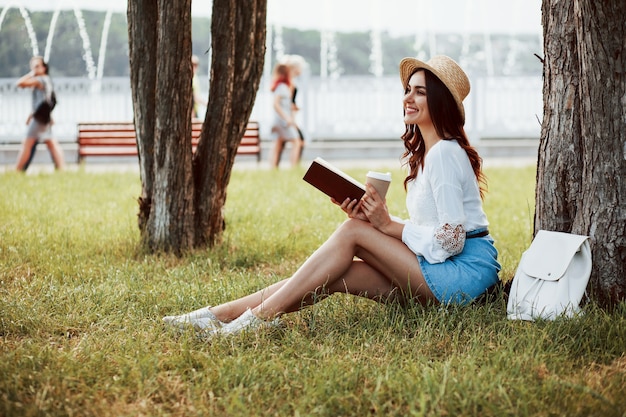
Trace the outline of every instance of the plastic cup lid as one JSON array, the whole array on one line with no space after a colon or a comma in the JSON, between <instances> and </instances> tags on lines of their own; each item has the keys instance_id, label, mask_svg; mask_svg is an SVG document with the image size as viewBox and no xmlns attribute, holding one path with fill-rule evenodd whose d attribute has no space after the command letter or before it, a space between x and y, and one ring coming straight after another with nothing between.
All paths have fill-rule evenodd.
<instances>
[{"instance_id":1,"label":"plastic cup lid","mask_svg":"<svg viewBox=\"0 0 626 417\"><path fill-rule=\"evenodd\" d=\"M384 173L372 171L367 172L367 177L379 180L391 182L391 173L389 172Z\"/></svg>"}]
</instances>

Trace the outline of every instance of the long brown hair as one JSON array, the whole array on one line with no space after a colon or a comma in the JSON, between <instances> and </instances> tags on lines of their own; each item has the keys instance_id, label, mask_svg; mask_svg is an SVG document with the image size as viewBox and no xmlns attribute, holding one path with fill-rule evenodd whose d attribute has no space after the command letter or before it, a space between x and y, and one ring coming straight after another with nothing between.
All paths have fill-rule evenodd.
<instances>
[{"instance_id":1,"label":"long brown hair","mask_svg":"<svg viewBox=\"0 0 626 417\"><path fill-rule=\"evenodd\" d=\"M425 73L425 79L428 109L436 132L444 140L456 140L466 152L479 185L481 199L487 188L486 179L482 171L482 159L474 148L470 144L464 129L464 121L452 95L446 86L434 75L429 70L419 69ZM409 166L409 173L403 182L406 191L408 183L417 177L419 168L424 166L425 150L424 140L418 125L406 125L405 133L401 136L405 147L403 158Z\"/></svg>"}]
</instances>

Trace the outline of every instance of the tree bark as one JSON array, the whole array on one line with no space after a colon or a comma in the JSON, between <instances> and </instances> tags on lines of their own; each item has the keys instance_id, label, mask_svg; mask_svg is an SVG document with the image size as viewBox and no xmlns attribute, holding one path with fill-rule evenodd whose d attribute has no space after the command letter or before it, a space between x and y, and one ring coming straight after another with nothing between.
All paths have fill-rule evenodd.
<instances>
[{"instance_id":1,"label":"tree bark","mask_svg":"<svg viewBox=\"0 0 626 417\"><path fill-rule=\"evenodd\" d=\"M242 2L231 0L214 0L212 15L212 59L210 77L209 103L198 146L194 158L194 180L196 192L195 204L196 212L195 239L198 245L212 245L219 241L225 225L224 215L222 210L226 200L226 191L237 150L253 107L263 70L265 51L266 20L267 0L253 0Z\"/></svg>"},{"instance_id":2,"label":"tree bark","mask_svg":"<svg viewBox=\"0 0 626 417\"><path fill-rule=\"evenodd\" d=\"M139 203L138 224L143 236L149 218L153 191L153 183L154 161L153 154L154 144L155 106L157 47L158 9L157 0L128 0L127 16L129 35L129 52L131 88L135 129L136 133L139 159L139 169L142 186L141 195L138 199Z\"/></svg>"},{"instance_id":3,"label":"tree bark","mask_svg":"<svg viewBox=\"0 0 626 417\"><path fill-rule=\"evenodd\" d=\"M193 188L191 168L192 147L191 142L192 80L191 57L191 0L158 0L159 8L158 43L157 51L156 116L154 149L153 198L147 226L147 243L152 251L162 250L180 253L193 247Z\"/></svg>"},{"instance_id":4,"label":"tree bark","mask_svg":"<svg viewBox=\"0 0 626 417\"><path fill-rule=\"evenodd\" d=\"M602 305L609 307L626 298L626 42L626 3L620 0L543 0L543 14L545 61L544 66L544 118L541 137L537 176L535 226L535 232L541 229L569 232L591 236L593 267L590 282L591 295Z\"/></svg>"},{"instance_id":5,"label":"tree bark","mask_svg":"<svg viewBox=\"0 0 626 417\"><path fill-rule=\"evenodd\" d=\"M574 5L570 0L552 0L543 2L542 16L544 31L544 84L543 88L544 106L544 113L538 160L536 198L535 232L541 229L571 232L574 215L579 210L582 173L582 140L579 111L580 107L579 89L580 77L578 66L577 38L574 23Z\"/></svg>"},{"instance_id":6,"label":"tree bark","mask_svg":"<svg viewBox=\"0 0 626 417\"><path fill-rule=\"evenodd\" d=\"M131 73L131 82L142 191L139 200L138 222L143 244L153 251L168 251L180 253L193 246L193 189L191 165L191 99L191 0L129 0L128 5L129 37L129 49Z\"/></svg>"},{"instance_id":7,"label":"tree bark","mask_svg":"<svg viewBox=\"0 0 626 417\"><path fill-rule=\"evenodd\" d=\"M594 244L592 254L595 266L592 275L592 290L604 304L611 304L626 299L626 29L626 3L622 0L579 0L575 2L579 42L580 68L585 75L581 80L581 127L583 137L587 138L584 143L584 164L583 203L575 222L592 237Z\"/></svg>"},{"instance_id":8,"label":"tree bark","mask_svg":"<svg viewBox=\"0 0 626 417\"><path fill-rule=\"evenodd\" d=\"M193 156L191 141L192 81L191 58L191 0L129 0L128 9L131 83L142 186L142 193L139 199L139 225L143 244L152 252L163 251L181 254L192 247L212 245L220 239L225 224L222 210L226 199L226 191L237 150L253 107L262 74L265 51L265 28L267 0L246 1L218 0L213 1L212 32L212 62L209 104L197 151Z\"/></svg>"}]
</instances>

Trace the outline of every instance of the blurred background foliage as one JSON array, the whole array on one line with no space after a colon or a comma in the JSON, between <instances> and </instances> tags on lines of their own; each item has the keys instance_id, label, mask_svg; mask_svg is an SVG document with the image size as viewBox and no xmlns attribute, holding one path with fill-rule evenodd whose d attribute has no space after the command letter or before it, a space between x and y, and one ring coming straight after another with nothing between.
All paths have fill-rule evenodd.
<instances>
[{"instance_id":1,"label":"blurred background foliage","mask_svg":"<svg viewBox=\"0 0 626 417\"><path fill-rule=\"evenodd\" d=\"M84 42L73 10L64 10L59 14L51 46L49 60L51 75L58 77L87 77ZM28 71L28 62L33 53L27 28L18 8L11 8L7 12L0 31L0 78L16 78ZM489 33L494 66L497 70L494 75L504 75L501 73L514 48L516 55L515 67L509 69L507 75L541 74L541 64L534 54L541 55L542 46L540 36L533 34L504 34ZM342 75L370 75L372 47L371 32L335 33L338 65ZM127 21L125 13L112 13L106 45L104 65L102 71L103 77L127 77L129 73ZM284 53L302 55L308 63L311 75L320 75L321 32L316 30L301 30L293 28L282 28L282 41ZM459 58L463 45L469 35L469 55L471 71L481 73L483 69L485 33L436 33L437 52ZM402 57L415 55L416 36L392 36L387 31L380 34L384 75L397 75L397 65ZM209 17L193 17L192 24L193 53L200 57L200 74L208 74L211 24ZM101 41L106 12L84 10L82 14L94 64L98 64ZM40 55L44 55L53 13L49 11L34 11L29 14L36 37ZM273 39L279 31L269 29L268 34ZM276 53L272 52L272 60L276 60Z\"/></svg>"}]
</instances>

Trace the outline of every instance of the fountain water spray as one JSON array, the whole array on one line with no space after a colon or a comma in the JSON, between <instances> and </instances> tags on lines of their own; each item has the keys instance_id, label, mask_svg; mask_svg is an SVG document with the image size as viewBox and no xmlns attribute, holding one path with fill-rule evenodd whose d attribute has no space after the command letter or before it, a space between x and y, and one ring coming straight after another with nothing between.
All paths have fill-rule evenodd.
<instances>
[{"instance_id":1,"label":"fountain water spray","mask_svg":"<svg viewBox=\"0 0 626 417\"><path fill-rule=\"evenodd\" d=\"M8 4L0 13L0 29L1 31L2 24L5 17L9 9L12 7L11 4Z\"/></svg>"},{"instance_id":2,"label":"fountain water spray","mask_svg":"<svg viewBox=\"0 0 626 417\"><path fill-rule=\"evenodd\" d=\"M423 17L419 20L424 24L420 24L415 36L415 41L413 46L416 53L415 55L417 59L425 61L437 51L436 44L436 37L434 31L430 28L426 27L425 22L432 22L432 10L429 2L422 0L416 1L416 15ZM428 55L424 49L426 48L425 43L428 43Z\"/></svg>"},{"instance_id":3,"label":"fountain water spray","mask_svg":"<svg viewBox=\"0 0 626 417\"><path fill-rule=\"evenodd\" d=\"M504 75L509 75L513 73L517 64L517 59L519 52L521 49L521 43L515 39L515 31L511 29L510 38L510 46L506 58L503 70ZM518 15L520 12L520 7L519 1L514 1L513 15Z\"/></svg>"},{"instance_id":4,"label":"fountain water spray","mask_svg":"<svg viewBox=\"0 0 626 417\"><path fill-rule=\"evenodd\" d=\"M74 13L77 23L80 36L83 42L83 51L84 49L83 59L86 63L87 75L92 81L96 76L96 68L93 58L89 38L85 26L85 22L81 10L75 7ZM2 28L2 24L9 10L14 7L18 9L23 19L30 41L33 56L39 56L39 46L29 13L24 6L16 6L9 4L4 8L0 14L0 29ZM48 32L44 54L44 61L48 62L50 57L54 34L61 9L58 5L52 16ZM102 67L104 63L104 51L106 48L106 42L111 16L111 11L109 11L104 24L99 63Z\"/></svg>"},{"instance_id":5,"label":"fountain water spray","mask_svg":"<svg viewBox=\"0 0 626 417\"><path fill-rule=\"evenodd\" d=\"M377 77L382 77L384 69L383 66L383 59L382 46L381 35L379 30L375 29L370 32L371 47L370 60L370 67L369 69L372 74Z\"/></svg>"},{"instance_id":6,"label":"fountain water spray","mask_svg":"<svg viewBox=\"0 0 626 417\"><path fill-rule=\"evenodd\" d=\"M472 0L468 0L466 3L465 14L465 29L463 37L463 43L461 55L459 63L463 68L471 68L480 55L471 56L471 40L469 30L471 20L475 18L471 15L475 8ZM481 54L485 64L485 69L488 76L494 76L494 71L493 56L492 51L491 36L489 32L485 29L483 33L483 47ZM483 0L479 0L479 7L478 14L480 17L482 27L487 29L487 25L485 19L486 14L485 5Z\"/></svg>"},{"instance_id":7,"label":"fountain water spray","mask_svg":"<svg viewBox=\"0 0 626 417\"><path fill-rule=\"evenodd\" d=\"M112 15L112 11L108 10L105 16L100 45L99 53L98 57L97 74L97 79L101 80L103 76L103 71L106 53L106 49L108 37L109 30L111 22Z\"/></svg>"},{"instance_id":8,"label":"fountain water spray","mask_svg":"<svg viewBox=\"0 0 626 417\"><path fill-rule=\"evenodd\" d=\"M380 23L380 17L381 13L380 8L380 0L375 0L371 6L370 11L370 15L372 22L372 29L370 33L371 50L369 58L370 58L370 66L369 71L378 78L382 77L384 71L383 64L383 56Z\"/></svg>"},{"instance_id":9,"label":"fountain water spray","mask_svg":"<svg viewBox=\"0 0 626 417\"><path fill-rule=\"evenodd\" d=\"M26 9L22 6L16 6L11 3L9 3L2 11L0 14L0 29L1 29L3 21L6 15L11 8L16 7L19 11L21 15L24 20L28 35L30 39L33 56L39 55L38 43L36 38L36 34L33 28L31 19Z\"/></svg>"},{"instance_id":10,"label":"fountain water spray","mask_svg":"<svg viewBox=\"0 0 626 417\"><path fill-rule=\"evenodd\" d=\"M335 39L335 32L328 30L322 33L322 58L325 65L324 71L322 73L322 77L324 78L328 77L332 79L338 79L342 71L338 61L337 51L337 47Z\"/></svg>"},{"instance_id":11,"label":"fountain water spray","mask_svg":"<svg viewBox=\"0 0 626 417\"><path fill-rule=\"evenodd\" d=\"M342 70L338 64L337 49L335 38L335 33L329 20L334 16L334 10L332 7L330 0L324 0L323 5L323 19L321 32L320 65L320 75L323 81L327 79L327 78L336 79L341 75Z\"/></svg>"},{"instance_id":12,"label":"fountain water spray","mask_svg":"<svg viewBox=\"0 0 626 417\"><path fill-rule=\"evenodd\" d=\"M274 30L275 31L274 38L273 50L275 51L276 59L277 61L281 59L284 55L285 49L284 47L282 26L277 24Z\"/></svg>"},{"instance_id":13,"label":"fountain water spray","mask_svg":"<svg viewBox=\"0 0 626 417\"><path fill-rule=\"evenodd\" d=\"M79 32L83 42L83 46L84 52L83 58L86 64L87 73L89 79L94 80L96 73L96 69L93 58L91 48L89 37L85 27L85 22L82 13L79 8L74 7L74 14L77 20Z\"/></svg>"},{"instance_id":14,"label":"fountain water spray","mask_svg":"<svg viewBox=\"0 0 626 417\"><path fill-rule=\"evenodd\" d=\"M60 14L60 8L57 7L52 16L50 25L46 42L46 46L44 56L44 61L48 63L49 59L54 35L59 14Z\"/></svg>"},{"instance_id":15,"label":"fountain water spray","mask_svg":"<svg viewBox=\"0 0 626 417\"><path fill-rule=\"evenodd\" d=\"M24 20L28 35L30 39L33 56L38 56L39 52L38 43L36 38L36 34L33 28L31 19L27 11L23 6L19 6L20 13Z\"/></svg>"}]
</instances>

